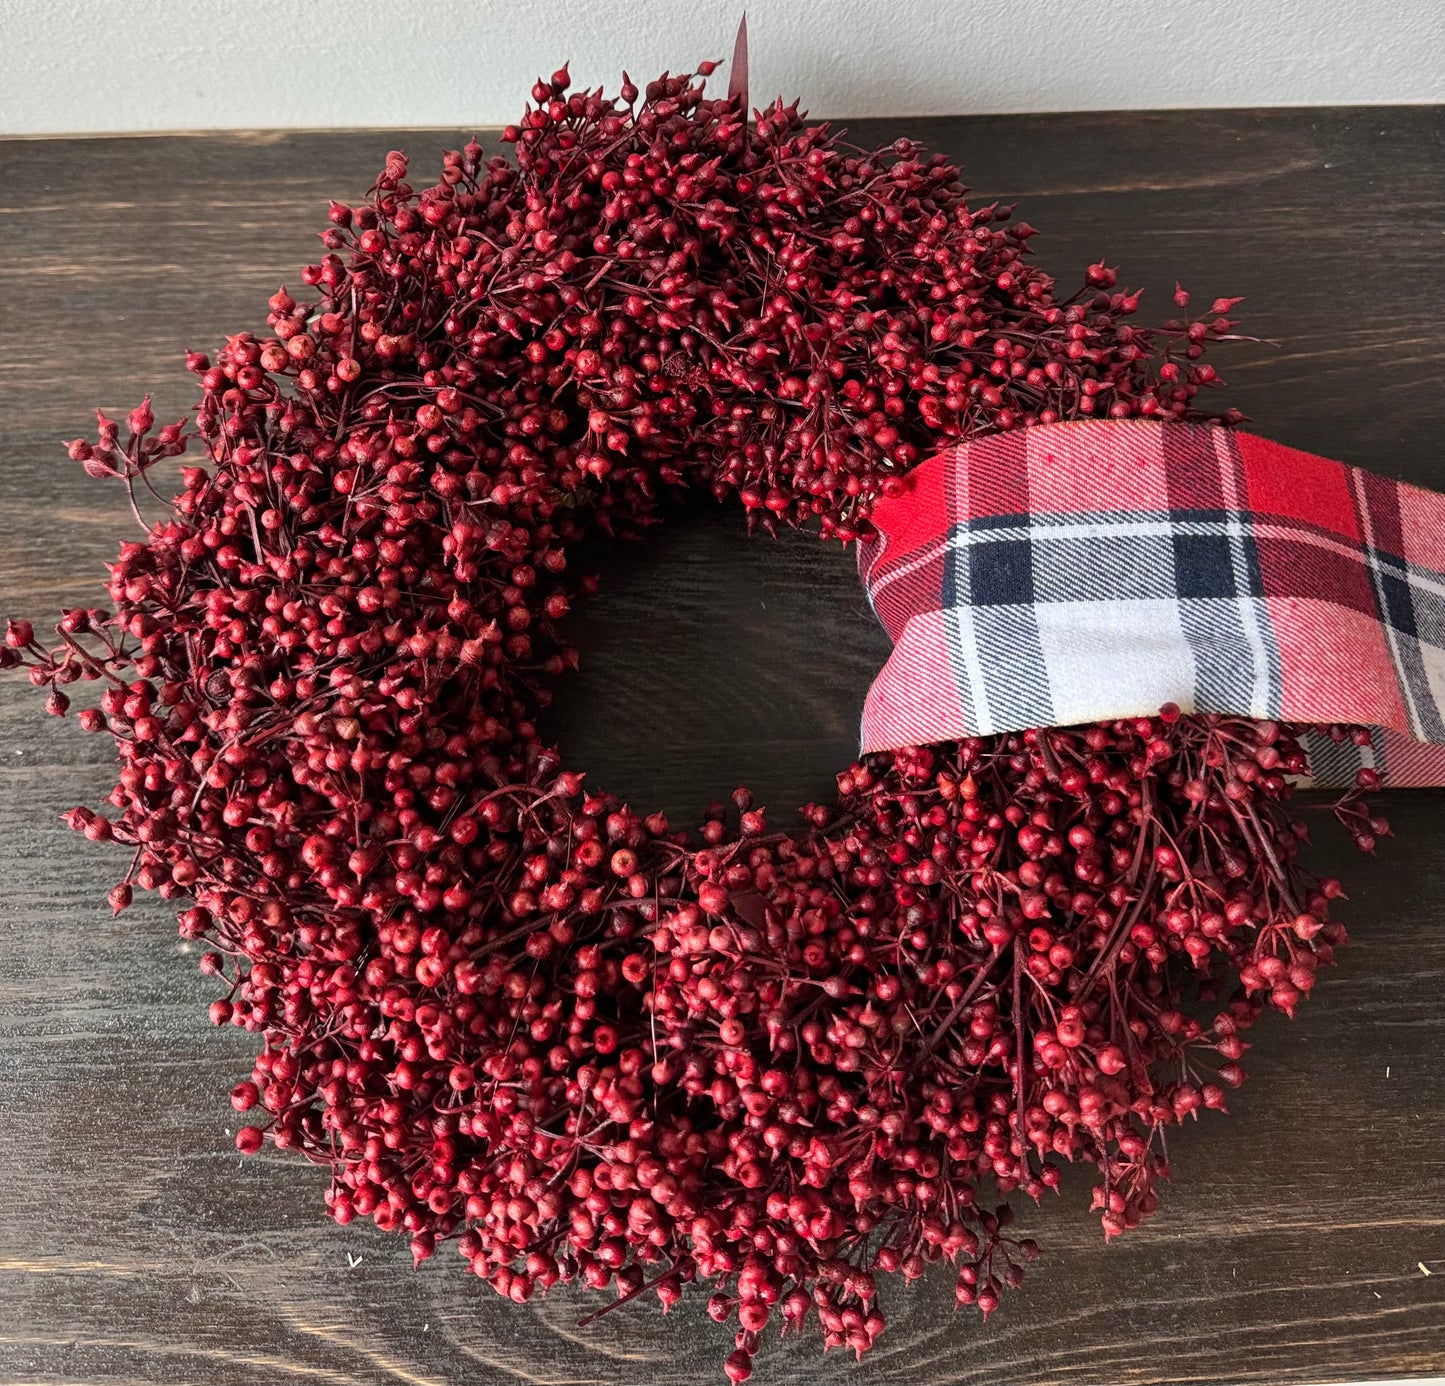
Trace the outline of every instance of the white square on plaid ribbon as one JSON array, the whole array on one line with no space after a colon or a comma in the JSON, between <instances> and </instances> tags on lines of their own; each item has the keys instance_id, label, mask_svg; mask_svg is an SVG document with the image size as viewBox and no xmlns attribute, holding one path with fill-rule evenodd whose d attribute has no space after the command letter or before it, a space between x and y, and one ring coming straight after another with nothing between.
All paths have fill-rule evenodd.
<instances>
[{"instance_id":1,"label":"white square on plaid ribbon","mask_svg":"<svg viewBox=\"0 0 1445 1386\"><path fill-rule=\"evenodd\" d=\"M1177 603L1167 600L1111 600L1040 604L1035 608L1038 636L1047 670L1055 724L1066 725L1095 720L1101 706L1118 709L1117 715L1151 715L1170 700L1189 711L1194 703L1195 655L1180 623Z\"/></svg>"}]
</instances>

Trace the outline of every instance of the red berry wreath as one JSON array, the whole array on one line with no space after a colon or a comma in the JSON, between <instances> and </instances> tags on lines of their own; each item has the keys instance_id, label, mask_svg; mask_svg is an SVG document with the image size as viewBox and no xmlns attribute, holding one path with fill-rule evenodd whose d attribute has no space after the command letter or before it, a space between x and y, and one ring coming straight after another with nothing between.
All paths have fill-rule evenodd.
<instances>
[{"instance_id":1,"label":"red berry wreath","mask_svg":"<svg viewBox=\"0 0 1445 1386\"><path fill-rule=\"evenodd\" d=\"M870 505L926 454L978 433L1079 418L1197 419L1205 343L1231 334L1227 300L1202 319L1136 327L1137 300L1101 262L1068 298L1026 256L1033 230L996 205L970 209L956 167L906 141L865 153L778 102L748 126L744 98L710 99L690 74L605 96L570 92L566 70L533 87L534 107L505 135L516 161L449 151L437 185L415 192L394 153L362 207L333 206L304 304L282 289L270 301L271 337L233 336L212 360L192 353L202 464L186 464L171 515L122 547L109 579L110 608L65 611L50 651L14 620L5 647L63 716L76 679L106 685L80 725L115 737L121 765L110 811L72 810L76 830L135 848L115 909L139 886L188 900L181 935L214 942L201 967L229 985L210 1016L261 1036L254 1074L233 1089L241 1151L293 1147L330 1170L329 1215L406 1233L418 1263L450 1241L471 1271L518 1303L562 1280L673 1304L690 1284L706 1285L712 1317L737 1322L728 1375L742 1381L770 1319L792 1329L817 1313L825 1343L865 1352L884 1328L877 1277L951 1263L960 1300L990 1312L1037 1250L1011 1233L1006 1194L1042 1195L1069 1160L1100 1167L1096 1204L1109 1236L1151 1211L1167 1168L1161 1134L1243 1081L1244 1033L1268 1003L1292 1013L1345 935L1326 911L1339 886L1301 873L1286 774L1305 768L1296 726L1177 714L876 753L842 771L836 804L807 806L800 830L773 831L746 791L692 835L588 785L539 739L535 718L576 658L555 624L590 583L569 573L568 550L585 535L642 536L679 487L740 500L756 526L807 525L845 543L868 533ZM186 420L155 432L148 403L70 451L92 474L150 486L153 465L187 452ZM1350 797L1341 812L1363 846L1385 828Z\"/></svg>"}]
</instances>

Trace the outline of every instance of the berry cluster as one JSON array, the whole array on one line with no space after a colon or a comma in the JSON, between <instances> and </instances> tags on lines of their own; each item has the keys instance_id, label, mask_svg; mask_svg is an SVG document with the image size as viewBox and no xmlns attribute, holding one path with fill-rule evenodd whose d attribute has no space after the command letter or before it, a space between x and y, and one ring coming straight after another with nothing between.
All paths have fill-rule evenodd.
<instances>
[{"instance_id":1,"label":"berry cluster","mask_svg":"<svg viewBox=\"0 0 1445 1386\"><path fill-rule=\"evenodd\" d=\"M576 657L556 623L593 584L569 573L568 550L589 533L641 534L669 487L736 495L759 526L808 523L843 541L866 532L870 503L924 454L975 432L1088 416L1196 418L1205 342L1232 334L1226 299L1205 319L1134 327L1137 301L1101 263L1068 299L1025 257L1032 231L999 207L969 208L955 168L905 142L868 154L777 102L749 126L741 101L709 99L692 75L572 95L565 70L536 85L509 163L469 144L419 193L394 153L363 206L333 205L306 303L281 290L270 301L270 336L234 335L213 360L194 352L202 465L184 465L173 510L111 565L108 609L66 610L53 648L12 620L0 666L24 665L61 716L77 679L106 685L79 723L114 737L121 764L109 811L72 810L72 827L135 852L110 901L124 909L135 885L187 900L181 934L214 943L201 965L229 988L210 1015L262 1037L254 1074L232 1092L247 1153L269 1140L330 1168L329 1214L406 1233L418 1263L449 1240L474 1273L517 1302L564 1279L672 1305L690 1282L709 1285L712 1316L737 1323L727 1375L744 1380L766 1324L819 1320L825 1343L865 1351L883 1329L875 1278L951 1262L959 1300L990 1312L1038 1249L1011 1234L1006 1194L1054 1188L1066 1161L1098 1166L1097 1210L1111 1236L1154 1208L1166 1126L1223 1103L1243 1075L1244 1033L1268 1003L1291 1013L1345 934L1327 915L1339 885L1302 874L1287 778L1305 768L1298 728L1163 710L1157 717L876 754L840 774L837 803L806 808L801 830L776 833L744 790L690 834L586 786L539 737L534 717ZM187 447L186 420L157 433L147 403L70 455L131 490ZM1354 793L1338 809L1360 845L1386 830Z\"/></svg>"}]
</instances>

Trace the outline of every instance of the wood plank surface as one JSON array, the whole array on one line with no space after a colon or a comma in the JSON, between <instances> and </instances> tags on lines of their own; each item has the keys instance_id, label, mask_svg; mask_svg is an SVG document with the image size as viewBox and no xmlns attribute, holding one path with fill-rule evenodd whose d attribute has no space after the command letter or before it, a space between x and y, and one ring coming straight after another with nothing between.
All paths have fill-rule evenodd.
<instances>
[{"instance_id":1,"label":"wood plank surface","mask_svg":"<svg viewBox=\"0 0 1445 1386\"><path fill-rule=\"evenodd\" d=\"M521 1309L502 1302L445 1253L413 1275L404 1240L322 1218L323 1173L277 1151L243 1162L230 1152L228 1087L249 1070L248 1036L206 1024L211 988L157 900L112 921L103 900L121 857L73 838L56 816L111 784L106 746L44 716L24 679L3 678L0 699L0 1383L315 1383L319 1386L704 1382L714 1380L728 1338L690 1301L666 1318L633 1304L579 1329L592 1299L564 1290ZM1318 1382L1445 1373L1445 793L1389 795L1396 836L1374 861L1350 860L1323 824L1318 859L1347 875L1354 943L1294 1023L1265 1022L1231 1117L1210 1117L1170 1140L1176 1176L1154 1221L1107 1248L1087 1211L1087 1178L1025 1218L1046 1254L988 1325L953 1313L947 1273L887 1292L892 1326L865 1362L821 1356L814 1336L766 1345L755 1379L763 1383L1141 1383ZM1044 265L1068 279L1103 254L1163 315L1176 273L1202 297L1244 293L1247 328L1268 341L1220 354L1233 399L1278 440L1445 490L1445 115L1437 108L973 118L857 122L860 143L914 134L962 161L977 198L1019 199ZM428 170L451 134L367 132L0 142L0 611L42 618L93 593L124 524L122 500L65 459L57 440L85 432L92 404L123 410L154 388L160 418L174 417L193 397L179 354L263 321L265 297L311 257L328 196L355 197L398 142ZM570 762L638 802L685 817L743 780L780 808L822 794L851 754L863 689L886 651L845 554L802 537L748 542L736 514L693 507L644 549L599 552L602 594L577 615L585 667L560 693L555 729Z\"/></svg>"}]
</instances>

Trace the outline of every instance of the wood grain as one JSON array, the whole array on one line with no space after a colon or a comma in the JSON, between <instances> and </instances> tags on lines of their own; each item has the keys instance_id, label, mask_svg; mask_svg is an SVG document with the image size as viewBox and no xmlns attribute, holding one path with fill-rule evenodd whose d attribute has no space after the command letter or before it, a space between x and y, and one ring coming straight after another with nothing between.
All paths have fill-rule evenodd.
<instances>
[{"instance_id":1,"label":"wood grain","mask_svg":"<svg viewBox=\"0 0 1445 1386\"><path fill-rule=\"evenodd\" d=\"M59 811L107 790L105 746L43 716L24 681L4 679L0 700L0 1382L316 1383L321 1386L698 1382L715 1376L725 1338L692 1303L667 1318L635 1305L578 1329L586 1300L566 1291L522 1311L504 1304L445 1256L413 1275L403 1241L320 1217L321 1172L276 1153L242 1163L229 1151L227 1090L249 1067L247 1037L205 1024L209 987L157 901L111 921L102 900L119 855L79 843L56 822ZM1107 1248L1086 1212L1086 1179L1028 1220L1047 1248L1029 1283L987 1326L953 1313L946 1274L890 1294L892 1327L865 1362L819 1358L814 1338L771 1344L759 1363L760 1382L1117 1383L1317 1382L1445 1372L1445 794L1392 795L1396 837L1375 861L1347 861L1355 942L1296 1023L1266 1023L1233 1115L1184 1129L1171 1144L1177 1178L1154 1222ZM1247 294L1248 326L1267 342L1237 348L1226 364L1234 399L1279 440L1445 490L1445 114L1418 108L871 121L854 127L860 143L913 134L961 159L980 198L1020 199L1045 265L1068 278L1101 253L1162 303L1177 272L1201 296ZM152 387L163 419L191 399L179 352L262 320L265 297L310 257L327 195L356 196L393 143L405 143L426 167L451 135L368 133L0 142L0 610L42 617L93 592L124 523L121 502L65 461L56 441L83 431L91 404L125 409ZM749 543L734 516L689 507L647 548L597 553L604 593L577 617L587 660L560 696L554 727L570 760L638 801L686 816L744 779L776 806L821 796L851 752L862 690L885 651L845 555L802 538ZM1322 862L1343 855L1322 824Z\"/></svg>"}]
</instances>

